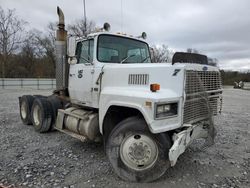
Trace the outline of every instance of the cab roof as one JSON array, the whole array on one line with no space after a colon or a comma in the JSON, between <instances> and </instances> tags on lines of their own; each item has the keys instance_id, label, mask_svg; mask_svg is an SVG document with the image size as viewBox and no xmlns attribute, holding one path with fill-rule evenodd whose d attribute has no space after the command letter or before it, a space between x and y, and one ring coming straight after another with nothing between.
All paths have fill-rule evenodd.
<instances>
[{"instance_id":1,"label":"cab roof","mask_svg":"<svg viewBox=\"0 0 250 188\"><path fill-rule=\"evenodd\" d=\"M130 35L129 35L122 33L118 33L120 32L116 33L108 32L103 31L101 32L96 32L88 34L87 37L81 37L81 39L88 38L92 38L103 34L108 35L116 36L132 39L137 40L142 42L147 43L144 39L140 38Z\"/></svg>"}]
</instances>

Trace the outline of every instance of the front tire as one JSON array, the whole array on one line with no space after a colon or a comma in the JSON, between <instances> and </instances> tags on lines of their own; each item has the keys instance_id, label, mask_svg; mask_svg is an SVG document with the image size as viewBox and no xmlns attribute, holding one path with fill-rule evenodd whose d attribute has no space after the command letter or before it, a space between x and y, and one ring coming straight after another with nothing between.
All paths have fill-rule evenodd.
<instances>
[{"instance_id":1,"label":"front tire","mask_svg":"<svg viewBox=\"0 0 250 188\"><path fill-rule=\"evenodd\" d=\"M150 182L155 180L162 176L165 172L170 166L170 163L168 159L168 152L171 143L168 135L164 134L152 134L149 130L145 121L138 117L131 117L119 123L112 131L109 136L106 147L106 152L110 162L114 170L118 175L121 178L128 181L139 182Z\"/></svg>"}]
</instances>

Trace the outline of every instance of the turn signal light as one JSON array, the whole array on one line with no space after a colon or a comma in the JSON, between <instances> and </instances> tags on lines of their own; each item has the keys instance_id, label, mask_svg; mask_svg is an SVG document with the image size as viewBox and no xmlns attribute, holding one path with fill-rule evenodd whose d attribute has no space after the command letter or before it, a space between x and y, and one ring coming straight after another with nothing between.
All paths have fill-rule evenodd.
<instances>
[{"instance_id":1,"label":"turn signal light","mask_svg":"<svg viewBox=\"0 0 250 188\"><path fill-rule=\"evenodd\" d=\"M156 91L160 90L160 85L158 84L150 84L150 89L152 92L156 92Z\"/></svg>"}]
</instances>

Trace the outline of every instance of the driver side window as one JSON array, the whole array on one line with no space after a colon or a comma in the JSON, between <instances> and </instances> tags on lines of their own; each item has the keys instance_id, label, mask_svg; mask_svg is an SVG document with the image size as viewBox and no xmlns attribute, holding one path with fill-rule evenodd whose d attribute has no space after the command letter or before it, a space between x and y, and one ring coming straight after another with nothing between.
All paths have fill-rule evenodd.
<instances>
[{"instance_id":1,"label":"driver side window","mask_svg":"<svg viewBox=\"0 0 250 188\"><path fill-rule=\"evenodd\" d=\"M77 64L88 64L93 62L93 56L94 40L92 39L89 40L81 41L77 43L76 52Z\"/></svg>"}]
</instances>

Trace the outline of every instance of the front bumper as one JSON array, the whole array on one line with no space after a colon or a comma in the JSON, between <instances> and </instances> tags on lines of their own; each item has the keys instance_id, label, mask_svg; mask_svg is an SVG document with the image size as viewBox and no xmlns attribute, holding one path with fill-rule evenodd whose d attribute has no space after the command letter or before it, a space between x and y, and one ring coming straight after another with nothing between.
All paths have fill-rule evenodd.
<instances>
[{"instance_id":1,"label":"front bumper","mask_svg":"<svg viewBox=\"0 0 250 188\"><path fill-rule=\"evenodd\" d=\"M193 124L185 124L182 126L186 128L186 129L178 133L173 135L172 140L173 138L173 144L169 151L169 159L172 167L176 164L178 158L186 149L192 142L194 140L200 138L205 138L206 140L205 146L211 145L214 143L215 131L213 123L206 121L204 121L197 124L191 125Z\"/></svg>"}]
</instances>

